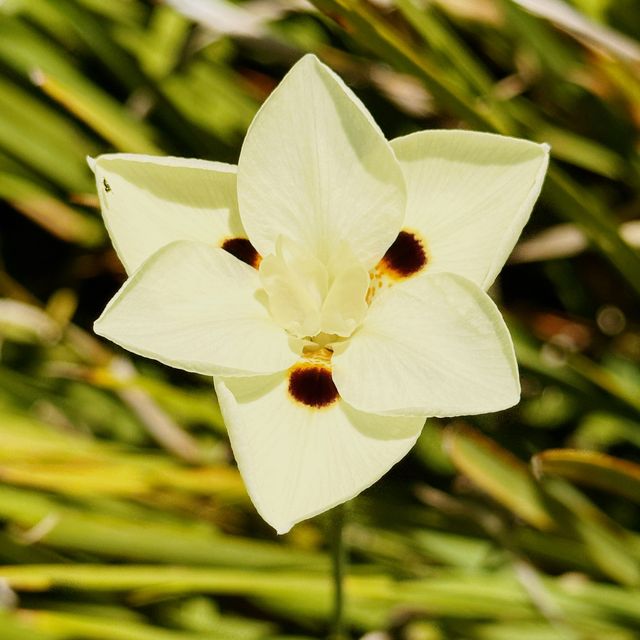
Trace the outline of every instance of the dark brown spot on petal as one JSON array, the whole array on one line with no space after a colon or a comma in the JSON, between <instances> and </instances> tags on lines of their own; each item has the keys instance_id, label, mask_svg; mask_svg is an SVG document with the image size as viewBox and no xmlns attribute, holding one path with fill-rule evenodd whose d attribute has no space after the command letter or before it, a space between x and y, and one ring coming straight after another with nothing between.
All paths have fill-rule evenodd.
<instances>
[{"instance_id":1,"label":"dark brown spot on petal","mask_svg":"<svg viewBox=\"0 0 640 640\"><path fill-rule=\"evenodd\" d=\"M425 267L428 261L427 253L423 242L416 233L408 231L402 230L396 239L386 252L381 262L381 266L396 277L405 278L415 274Z\"/></svg>"},{"instance_id":2,"label":"dark brown spot on petal","mask_svg":"<svg viewBox=\"0 0 640 640\"><path fill-rule=\"evenodd\" d=\"M228 238L222 243L221 247L228 252L240 260L253 267L256 268L260 265L261 257L248 239L240 237Z\"/></svg>"},{"instance_id":3,"label":"dark brown spot on petal","mask_svg":"<svg viewBox=\"0 0 640 640\"><path fill-rule=\"evenodd\" d=\"M331 368L319 365L306 365L298 365L290 371L288 391L292 398L298 402L312 408L324 408L329 406L339 399L339 394L332 379Z\"/></svg>"}]
</instances>

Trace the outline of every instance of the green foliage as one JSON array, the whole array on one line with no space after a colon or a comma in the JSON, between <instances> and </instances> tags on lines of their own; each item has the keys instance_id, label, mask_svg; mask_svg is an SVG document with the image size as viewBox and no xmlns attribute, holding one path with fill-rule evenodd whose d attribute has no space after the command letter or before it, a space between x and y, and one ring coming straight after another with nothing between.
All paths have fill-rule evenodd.
<instances>
[{"instance_id":1,"label":"green foliage","mask_svg":"<svg viewBox=\"0 0 640 640\"><path fill-rule=\"evenodd\" d=\"M470 127L552 143L554 164L526 234L494 290L510 323L522 372L523 402L501 415L429 423L413 454L350 506L346 533L353 559L346 585L348 622L354 635L381 629L402 638L492 640L633 639L640 630L640 253L640 158L640 48L636 6L629 0L575 0L571 5L590 20L578 35L574 26L527 12L516 0L404 0L376 5L359 0L313 0L313 6L203 0L199 3L128 0L6 0L0 8L0 441L0 638L44 640L249 640L319 636L325 632L331 600L324 518L304 523L278 540L256 516L231 457L221 416L209 381L129 358L93 337L89 326L124 277L103 230L86 156L111 151L189 155L234 162L252 115L291 63L309 49L335 68L361 94L389 137L423 128ZM188 16L171 7L192 7Z\"/></svg>"}]
</instances>

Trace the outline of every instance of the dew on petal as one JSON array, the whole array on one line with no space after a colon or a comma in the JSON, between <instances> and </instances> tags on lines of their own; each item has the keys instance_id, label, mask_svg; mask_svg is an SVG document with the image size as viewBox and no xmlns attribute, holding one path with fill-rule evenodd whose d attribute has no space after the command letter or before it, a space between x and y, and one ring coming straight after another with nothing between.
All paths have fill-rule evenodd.
<instances>
[{"instance_id":1,"label":"dew on petal","mask_svg":"<svg viewBox=\"0 0 640 640\"><path fill-rule=\"evenodd\" d=\"M261 260L261 256L260 255L247 238L237 237L229 238L223 241L221 248L245 263L255 268L259 267Z\"/></svg>"},{"instance_id":2,"label":"dew on petal","mask_svg":"<svg viewBox=\"0 0 640 640\"><path fill-rule=\"evenodd\" d=\"M380 264L383 270L387 272L395 278L407 278L421 271L427 264L428 258L424 243L420 237L416 233L409 231L401 230L396 239L386 252Z\"/></svg>"},{"instance_id":3,"label":"dew on petal","mask_svg":"<svg viewBox=\"0 0 640 640\"><path fill-rule=\"evenodd\" d=\"M313 364L304 364L297 366L290 370L288 392L294 400L308 407L318 409L328 407L339 399L339 394L332 378L331 369L325 366Z\"/></svg>"}]
</instances>

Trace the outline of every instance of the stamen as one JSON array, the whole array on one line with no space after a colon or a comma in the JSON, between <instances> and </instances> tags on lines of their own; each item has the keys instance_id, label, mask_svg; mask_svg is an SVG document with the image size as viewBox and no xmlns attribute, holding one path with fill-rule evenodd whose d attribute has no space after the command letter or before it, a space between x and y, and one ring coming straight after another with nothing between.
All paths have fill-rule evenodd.
<instances>
[{"instance_id":1,"label":"stamen","mask_svg":"<svg viewBox=\"0 0 640 640\"><path fill-rule=\"evenodd\" d=\"M245 263L257 269L259 266L262 258L247 238L237 237L229 238L223 241L221 248Z\"/></svg>"},{"instance_id":2,"label":"stamen","mask_svg":"<svg viewBox=\"0 0 640 640\"><path fill-rule=\"evenodd\" d=\"M397 278L407 278L421 271L427 264L428 258L424 243L418 234L410 231L402 230L396 239L387 251L381 261L380 266L384 271L388 272L390 276Z\"/></svg>"},{"instance_id":3,"label":"stamen","mask_svg":"<svg viewBox=\"0 0 640 640\"><path fill-rule=\"evenodd\" d=\"M330 406L339 399L339 394L332 379L331 369L321 364L309 364L305 363L296 366L290 370L288 391L291 397L296 401L308 407L317 409L326 408Z\"/></svg>"},{"instance_id":4,"label":"stamen","mask_svg":"<svg viewBox=\"0 0 640 640\"><path fill-rule=\"evenodd\" d=\"M323 366L329 366L330 364L333 353L333 348L325 346L321 347L317 345L308 345L303 348L303 356L308 364L319 364Z\"/></svg>"}]
</instances>

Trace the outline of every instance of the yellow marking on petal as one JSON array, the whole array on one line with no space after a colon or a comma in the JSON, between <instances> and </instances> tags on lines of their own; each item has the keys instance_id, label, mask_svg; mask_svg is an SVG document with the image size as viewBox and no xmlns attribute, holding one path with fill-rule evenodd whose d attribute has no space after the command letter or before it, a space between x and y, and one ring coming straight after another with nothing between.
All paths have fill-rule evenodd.
<instances>
[{"instance_id":1,"label":"yellow marking on petal","mask_svg":"<svg viewBox=\"0 0 640 640\"><path fill-rule=\"evenodd\" d=\"M313 344L303 347L303 356L306 362L310 364L320 364L324 366L329 366L330 364L333 353L333 349L327 346L319 347Z\"/></svg>"},{"instance_id":2,"label":"yellow marking on petal","mask_svg":"<svg viewBox=\"0 0 640 640\"><path fill-rule=\"evenodd\" d=\"M398 282L414 276L421 272L428 266L430 259L425 240L422 235L413 230L403 229L377 265L369 272L370 284L366 296L366 301L369 306L375 296L381 289L389 287Z\"/></svg>"}]
</instances>

